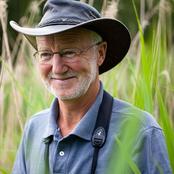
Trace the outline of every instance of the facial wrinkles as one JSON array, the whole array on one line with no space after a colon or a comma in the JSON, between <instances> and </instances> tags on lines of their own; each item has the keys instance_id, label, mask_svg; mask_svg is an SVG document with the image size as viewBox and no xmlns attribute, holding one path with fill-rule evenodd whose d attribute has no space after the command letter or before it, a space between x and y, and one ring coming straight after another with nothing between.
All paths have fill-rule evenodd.
<instances>
[{"instance_id":1,"label":"facial wrinkles","mask_svg":"<svg viewBox=\"0 0 174 174\"><path fill-rule=\"evenodd\" d=\"M58 75L59 74L55 74L51 71L48 75L48 79L50 80L51 79L63 79L61 80L73 77L76 77L77 75L77 73L69 70L69 71L66 72Z\"/></svg>"},{"instance_id":2,"label":"facial wrinkles","mask_svg":"<svg viewBox=\"0 0 174 174\"><path fill-rule=\"evenodd\" d=\"M38 37L37 38L38 49L41 50L50 50L57 51L60 49L68 48L73 47L78 47L82 48L82 49L91 44L91 40L94 40L94 36L95 36L94 32L83 28L78 28L73 30L72 30L61 33L48 36ZM85 40L85 42L82 41Z\"/></svg>"},{"instance_id":3,"label":"facial wrinkles","mask_svg":"<svg viewBox=\"0 0 174 174\"><path fill-rule=\"evenodd\" d=\"M90 70L91 69L86 78L83 78L82 81L80 88L77 92L76 90L76 95L73 97L78 96L80 96L85 94L89 88L91 83L96 79L97 73L96 62L91 62L90 66Z\"/></svg>"},{"instance_id":4,"label":"facial wrinkles","mask_svg":"<svg viewBox=\"0 0 174 174\"><path fill-rule=\"evenodd\" d=\"M43 80L46 87L52 94L62 100L68 100L77 98L85 94L89 88L91 84L96 78L98 70L97 67L96 56L95 58L89 57L89 55L84 54L82 59L85 59L88 64L88 71L85 73L81 72L77 72L70 68L66 72L59 74L54 74L51 70L48 74ZM45 44L53 47L51 48L57 50L59 46L60 45L64 46L61 49L66 47L68 44L68 47L75 46L82 48L87 46L91 44L90 34L89 33L84 36L84 31L82 36L81 37L79 33L74 34L73 32L68 32L63 35L58 35L51 38L49 36L48 41L41 45L41 48ZM65 89L65 91L64 95L61 95L59 89L63 90L64 86L59 86L58 89L51 85L51 80L58 79L67 79L72 77L75 77L77 80L75 85L70 89ZM91 56L92 54L94 57L95 52L91 52ZM59 43L56 46L55 43ZM83 39L84 40L86 41L84 43Z\"/></svg>"},{"instance_id":5,"label":"facial wrinkles","mask_svg":"<svg viewBox=\"0 0 174 174\"><path fill-rule=\"evenodd\" d=\"M89 88L91 83L96 79L97 73L97 67L95 59L91 59L89 63L89 71L88 73L84 75L84 74L82 75L76 72L72 71L72 70L65 73L61 75L53 74L51 71L48 75L48 78L44 80L44 83L47 89L56 97L57 97L62 100L68 100L77 98L85 94ZM51 86L49 82L51 79L52 78L58 78L56 77L63 78L67 78L71 77L73 76L77 77L78 81L73 89L69 91L66 91L66 94L64 96L60 96L58 92Z\"/></svg>"},{"instance_id":6,"label":"facial wrinkles","mask_svg":"<svg viewBox=\"0 0 174 174\"><path fill-rule=\"evenodd\" d=\"M55 35L55 42L56 40L58 41L62 44L59 45L70 45L74 46L74 42L75 44L76 42L77 46L83 46L83 40L85 40L85 44L89 44L87 43L91 40L89 38L91 34L90 31L80 28L82 29L78 29L67 31L63 33L57 34L59 35Z\"/></svg>"},{"instance_id":7,"label":"facial wrinkles","mask_svg":"<svg viewBox=\"0 0 174 174\"><path fill-rule=\"evenodd\" d=\"M41 36L36 38L37 44L38 51L39 50L50 50L51 46L55 45L54 44L53 41L53 36Z\"/></svg>"}]
</instances>

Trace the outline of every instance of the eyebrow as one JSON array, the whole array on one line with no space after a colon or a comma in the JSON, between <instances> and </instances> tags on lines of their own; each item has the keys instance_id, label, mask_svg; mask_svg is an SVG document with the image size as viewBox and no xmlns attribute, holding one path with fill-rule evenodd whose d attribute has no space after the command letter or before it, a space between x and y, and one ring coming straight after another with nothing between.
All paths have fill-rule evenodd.
<instances>
[{"instance_id":1,"label":"eyebrow","mask_svg":"<svg viewBox=\"0 0 174 174\"><path fill-rule=\"evenodd\" d=\"M50 51L51 49L47 47L38 47L37 50L40 51Z\"/></svg>"}]
</instances>

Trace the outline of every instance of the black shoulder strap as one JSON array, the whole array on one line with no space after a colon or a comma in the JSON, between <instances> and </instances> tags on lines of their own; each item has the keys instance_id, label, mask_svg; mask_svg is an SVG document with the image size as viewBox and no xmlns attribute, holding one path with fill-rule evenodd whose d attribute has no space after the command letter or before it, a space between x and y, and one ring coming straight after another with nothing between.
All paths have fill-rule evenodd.
<instances>
[{"instance_id":1,"label":"black shoulder strap","mask_svg":"<svg viewBox=\"0 0 174 174\"><path fill-rule=\"evenodd\" d=\"M43 141L45 144L44 160L44 165L39 167L39 171L38 174L42 174L40 173L45 174L50 174L49 161L49 146L50 144L53 140L53 135L52 135L48 137L43 140Z\"/></svg>"},{"instance_id":2,"label":"black shoulder strap","mask_svg":"<svg viewBox=\"0 0 174 174\"><path fill-rule=\"evenodd\" d=\"M111 114L113 102L113 97L108 94L108 93L104 91L103 98L102 102L99 109L98 115L93 133L91 141L94 148L95 148L94 151L93 159L92 163L91 174L94 174L97 165L98 153L100 148L103 147L107 137L107 133L108 131ZM53 138L52 136L44 140L45 145L45 149L44 158L45 164L43 168L40 170L43 171L38 173L49 174L49 144L52 142Z\"/></svg>"},{"instance_id":3,"label":"black shoulder strap","mask_svg":"<svg viewBox=\"0 0 174 174\"><path fill-rule=\"evenodd\" d=\"M94 148L95 148L94 150L93 159L92 163L91 174L95 174L95 172L97 164L98 154L101 147L103 147L103 146L105 142L107 137L107 133L108 131L111 114L113 102L113 97L110 95L105 91L104 90L103 98L102 102L100 106L97 119L93 133L91 141Z\"/></svg>"}]
</instances>

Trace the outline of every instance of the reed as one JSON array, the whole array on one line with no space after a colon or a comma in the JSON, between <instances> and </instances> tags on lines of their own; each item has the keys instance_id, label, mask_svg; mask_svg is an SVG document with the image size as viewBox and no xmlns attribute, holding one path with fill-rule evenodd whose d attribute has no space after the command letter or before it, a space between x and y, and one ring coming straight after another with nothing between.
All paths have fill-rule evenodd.
<instances>
[{"instance_id":1,"label":"reed","mask_svg":"<svg viewBox=\"0 0 174 174\"><path fill-rule=\"evenodd\" d=\"M144 33L145 26L143 24L149 14L141 11L141 20L140 20L134 0L132 0L132 3L137 21L138 29L139 27L138 35L135 39L132 45L129 53L124 61L116 68L111 72L103 76L103 80L107 89L113 94L117 97L121 98L130 102L142 109L147 111L151 113L156 119L159 123L163 129L166 140L169 154L171 165L174 172L174 156L173 158L174 150L174 141L173 143L174 136L173 115L174 117L173 102L174 97L173 90L173 79L172 71L173 60L172 58L174 45L170 39L171 35L172 28L171 21L171 10L170 5L163 1L159 1L159 4L156 5L152 11L158 12L158 19L156 24L151 27L151 33L148 39L145 38ZM122 173L123 168L124 170L128 164L129 154L130 151L126 151L128 147L124 147L124 141L121 141L123 150L126 154L121 155L126 158L119 158L118 163L113 163L113 167L111 171L114 171L114 173ZM132 136L127 136L127 141L131 140ZM135 124L129 129L133 131ZM135 170L134 173L138 173L140 172ZM139 49L135 50L135 47ZM122 166L122 169L118 167ZM113 169L115 165L115 170ZM118 143L118 140L115 142Z\"/></svg>"}]
</instances>

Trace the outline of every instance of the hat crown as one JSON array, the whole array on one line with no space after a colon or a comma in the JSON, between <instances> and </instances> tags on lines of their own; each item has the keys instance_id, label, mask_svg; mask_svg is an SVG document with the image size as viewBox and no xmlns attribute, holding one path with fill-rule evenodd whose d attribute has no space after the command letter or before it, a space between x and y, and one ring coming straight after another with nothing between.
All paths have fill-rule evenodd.
<instances>
[{"instance_id":1,"label":"hat crown","mask_svg":"<svg viewBox=\"0 0 174 174\"><path fill-rule=\"evenodd\" d=\"M48 0L45 5L43 11L43 16L39 24L38 23L38 27L43 27L53 25L74 25L101 17L99 12L94 8L88 5L88 4L73 0Z\"/></svg>"},{"instance_id":2,"label":"hat crown","mask_svg":"<svg viewBox=\"0 0 174 174\"><path fill-rule=\"evenodd\" d=\"M118 64L124 57L128 51L130 44L131 40L129 32L125 25L119 21L115 19L107 18L102 18L97 10L90 6L84 3L78 1L72 0L48 0L45 5L43 11L43 16L38 26L34 28L24 27L19 26L16 22L10 20L10 24L15 30L24 34L36 50L37 49L36 36L44 36L49 35L56 34L79 27L83 27L90 30L94 31L100 35L103 39L103 40L107 42L107 49L105 59L103 63L99 68L99 75L109 70Z\"/></svg>"}]
</instances>

